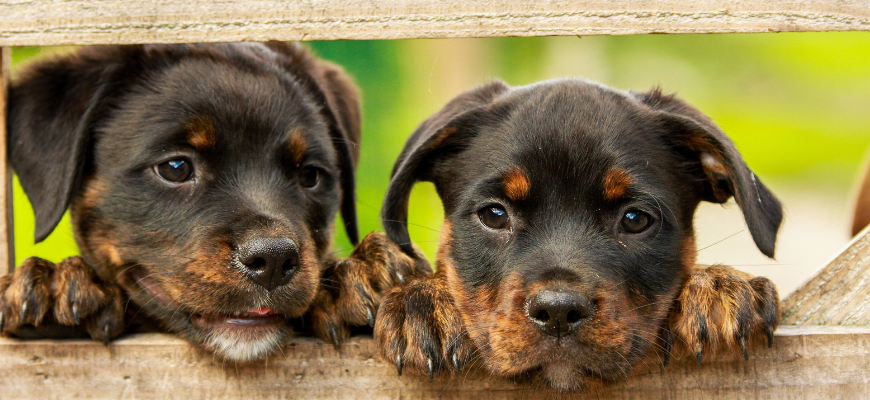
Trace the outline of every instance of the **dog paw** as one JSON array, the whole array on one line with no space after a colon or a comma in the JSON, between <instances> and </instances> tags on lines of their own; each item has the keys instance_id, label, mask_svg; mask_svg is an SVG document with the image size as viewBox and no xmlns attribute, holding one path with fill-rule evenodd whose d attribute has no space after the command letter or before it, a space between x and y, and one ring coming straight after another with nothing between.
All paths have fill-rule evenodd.
<instances>
[{"instance_id":1,"label":"dog paw","mask_svg":"<svg viewBox=\"0 0 870 400\"><path fill-rule=\"evenodd\" d=\"M98 283L93 270L79 257L70 257L57 264L35 257L30 257L15 270L14 274L0 278L0 331L5 335L14 335L16 331L26 325L38 327L48 320L48 316L53 317L53 321L61 325L84 327L93 338L107 343L110 338L120 335L124 327L123 295L118 287Z\"/></svg>"},{"instance_id":2,"label":"dog paw","mask_svg":"<svg viewBox=\"0 0 870 400\"><path fill-rule=\"evenodd\" d=\"M678 344L685 345L699 364L705 354L714 354L720 351L742 352L743 357L748 360L749 354L748 348L756 341L766 342L769 348L773 343L773 334L779 322L780 315L778 294L774 285L769 279L762 277L755 277L727 266L713 266L705 268L697 268L692 272L677 301L678 306L677 311L671 318L671 328L665 332L666 353L670 352L675 339Z\"/></svg>"},{"instance_id":3,"label":"dog paw","mask_svg":"<svg viewBox=\"0 0 870 400\"><path fill-rule=\"evenodd\" d=\"M460 315L455 307L442 279L437 275L411 279L405 285L394 288L384 297L378 313L374 331L374 338L386 360L395 364L400 376L405 367L415 368L432 379L446 369L451 369L461 373L472 352L472 345L468 338Z\"/></svg>"},{"instance_id":4,"label":"dog paw","mask_svg":"<svg viewBox=\"0 0 870 400\"><path fill-rule=\"evenodd\" d=\"M383 234L373 232L367 235L347 259L335 262L324 274L321 280L321 289L309 311L309 316L316 336L333 343L337 347L350 336L350 327L367 325L373 327L382 296L392 287L402 283L405 279L424 274L431 274L431 268L425 263L417 260L426 260L420 253L416 260L407 255L395 244Z\"/></svg>"}]
</instances>

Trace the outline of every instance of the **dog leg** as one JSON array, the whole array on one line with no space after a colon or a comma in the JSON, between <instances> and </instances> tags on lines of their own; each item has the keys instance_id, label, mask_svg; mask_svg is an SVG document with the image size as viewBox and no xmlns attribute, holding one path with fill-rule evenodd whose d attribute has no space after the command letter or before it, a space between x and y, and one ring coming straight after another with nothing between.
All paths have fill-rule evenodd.
<instances>
[{"instance_id":1,"label":"dog leg","mask_svg":"<svg viewBox=\"0 0 870 400\"><path fill-rule=\"evenodd\" d=\"M457 372L461 372L472 353L473 348L465 330L461 317L452 300L443 274L414 277L403 285L392 289L384 296L375 324L374 337L384 358L394 362L400 376L407 365L429 376L430 380L437 374L446 369L453 369Z\"/></svg>"},{"instance_id":2,"label":"dog leg","mask_svg":"<svg viewBox=\"0 0 870 400\"><path fill-rule=\"evenodd\" d=\"M68 326L82 326L87 330L91 337L107 344L110 339L121 334L124 328L123 296L121 290L116 286L99 283L92 269L79 257L70 257L57 264L35 257L30 257L16 269L14 274L0 278L0 332L5 335L13 335L27 324L38 327L50 321L50 317L58 324Z\"/></svg>"},{"instance_id":3,"label":"dog leg","mask_svg":"<svg viewBox=\"0 0 870 400\"><path fill-rule=\"evenodd\" d=\"M720 351L740 351L745 359L749 358L748 348L756 341L766 341L769 348L773 343L773 334L780 320L779 299L775 286L769 279L762 277L755 277L727 266L711 266L709 267L697 267L693 270L678 299L675 311L671 316L669 332L665 332L666 349L670 350L672 344L688 347L689 352L695 356L696 360L699 364L705 354L714 354Z\"/></svg>"},{"instance_id":4,"label":"dog leg","mask_svg":"<svg viewBox=\"0 0 870 400\"><path fill-rule=\"evenodd\" d=\"M410 257L383 234L373 232L367 235L347 259L334 262L325 272L321 280L321 287L308 313L315 335L334 344L336 348L350 336L350 326L374 325L381 299L385 292L409 278L423 274L431 273L431 267ZM418 254L417 260L426 260L422 254Z\"/></svg>"}]
</instances>

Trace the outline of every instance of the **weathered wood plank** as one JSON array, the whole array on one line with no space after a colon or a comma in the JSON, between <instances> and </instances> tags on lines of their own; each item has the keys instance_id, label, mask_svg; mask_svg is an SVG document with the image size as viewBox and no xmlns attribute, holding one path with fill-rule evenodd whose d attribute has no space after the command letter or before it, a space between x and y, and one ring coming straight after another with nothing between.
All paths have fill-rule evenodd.
<instances>
[{"instance_id":1,"label":"weathered wood plank","mask_svg":"<svg viewBox=\"0 0 870 400\"><path fill-rule=\"evenodd\" d=\"M549 0L318 0L296 1L270 0L152 0L148 1L106 0L95 2L84 0L1 0L0 5L0 45L34 45L240 41L289 40L376 39L517 36L628 34L870 30L870 0L823 0L801 1L738 0L725 2L713 0L654 1L644 0L589 0L556 2Z\"/></svg>"},{"instance_id":2,"label":"weathered wood plank","mask_svg":"<svg viewBox=\"0 0 870 400\"><path fill-rule=\"evenodd\" d=\"M0 387L3 398L180 398L189 399L212 398L230 399L293 398L351 399L400 398L533 398L541 395L540 391L485 376L479 370L433 381L409 370L400 378L392 365L381 361L370 338L356 337L337 353L331 346L312 339L298 339L266 363L250 365L225 365L192 349L182 340L164 334L144 334L119 340L107 347L88 341L22 341L0 338ZM679 362L663 369L659 365L641 366L639 374L603 393L596 393L591 397L604 399L775 398L840 398L870 392L870 328L804 327L780 327L773 349L754 349L749 362L727 355L707 360L700 366L690 362Z\"/></svg>"},{"instance_id":3,"label":"weathered wood plank","mask_svg":"<svg viewBox=\"0 0 870 400\"><path fill-rule=\"evenodd\" d=\"M12 177L12 170L8 163L6 133L6 103L9 81L11 77L11 47L0 47L0 274L11 273L15 268L14 243Z\"/></svg>"},{"instance_id":4,"label":"weathered wood plank","mask_svg":"<svg viewBox=\"0 0 870 400\"><path fill-rule=\"evenodd\" d=\"M856 236L837 257L783 300L782 304L784 324L801 325L870 325L870 226Z\"/></svg>"}]
</instances>

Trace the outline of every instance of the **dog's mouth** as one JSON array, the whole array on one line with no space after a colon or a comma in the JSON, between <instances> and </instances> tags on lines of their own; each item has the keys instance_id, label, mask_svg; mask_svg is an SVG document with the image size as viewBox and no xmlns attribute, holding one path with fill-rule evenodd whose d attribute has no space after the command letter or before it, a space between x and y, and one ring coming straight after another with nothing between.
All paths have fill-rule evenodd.
<instances>
[{"instance_id":1,"label":"dog's mouth","mask_svg":"<svg viewBox=\"0 0 870 400\"><path fill-rule=\"evenodd\" d=\"M214 329L241 329L286 324L286 317L277 311L267 307L259 307L246 310L223 314L191 314L191 323L197 328Z\"/></svg>"}]
</instances>

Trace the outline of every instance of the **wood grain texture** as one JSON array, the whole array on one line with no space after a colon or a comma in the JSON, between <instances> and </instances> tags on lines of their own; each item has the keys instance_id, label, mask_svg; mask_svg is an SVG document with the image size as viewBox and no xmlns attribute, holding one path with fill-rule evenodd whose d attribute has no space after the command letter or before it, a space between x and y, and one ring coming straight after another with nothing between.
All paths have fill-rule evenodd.
<instances>
[{"instance_id":1,"label":"wood grain texture","mask_svg":"<svg viewBox=\"0 0 870 400\"><path fill-rule=\"evenodd\" d=\"M784 299L782 304L784 324L801 325L870 325L870 226L858 234L836 258Z\"/></svg>"},{"instance_id":2,"label":"wood grain texture","mask_svg":"<svg viewBox=\"0 0 870 400\"><path fill-rule=\"evenodd\" d=\"M746 0L724 1L708 0L659 1L637 0L591 0L554 2L550 0L311 0L304 1L264 0L237 1L227 0L104 0L97 2L85 0L1 0L0 8L0 45L31 45L149 43L287 40L381 39L515 36L630 34L870 30L870 0L812 0L808 1Z\"/></svg>"},{"instance_id":3,"label":"wood grain texture","mask_svg":"<svg viewBox=\"0 0 870 400\"><path fill-rule=\"evenodd\" d=\"M247 365L223 364L190 348L184 341L165 334L141 334L116 341L108 347L89 341L22 341L0 338L0 397L21 399L30 398L108 398L259 399L272 398L363 399L396 398L489 399L540 398L542 391L487 377L478 371L450 378L437 378L432 382L411 370L398 377L394 367L379 360L371 338L355 337L337 353L331 346L315 340L299 338L266 363ZM673 363L664 369L656 365L642 366L638 375L602 393L594 393L591 398L612 399L768 398L773 399L818 398L841 398L870 392L870 328L806 327L780 327L773 349L753 349L749 362L729 355L709 359L699 366L690 361Z\"/></svg>"},{"instance_id":4,"label":"wood grain texture","mask_svg":"<svg viewBox=\"0 0 870 400\"><path fill-rule=\"evenodd\" d=\"M11 47L0 47L0 275L5 275L8 270L9 274L15 269L13 215L12 170L7 159L6 109L9 81L11 77Z\"/></svg>"}]
</instances>

